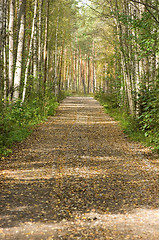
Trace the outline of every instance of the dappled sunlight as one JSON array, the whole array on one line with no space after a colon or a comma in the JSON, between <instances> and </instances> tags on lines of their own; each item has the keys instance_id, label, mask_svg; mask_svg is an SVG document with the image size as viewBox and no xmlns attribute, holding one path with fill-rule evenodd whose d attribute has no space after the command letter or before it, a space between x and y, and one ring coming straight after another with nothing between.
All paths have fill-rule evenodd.
<instances>
[{"instance_id":1,"label":"dappled sunlight","mask_svg":"<svg viewBox=\"0 0 159 240\"><path fill-rule=\"evenodd\" d=\"M52 176L52 168L48 168L44 167L42 168L37 168L39 169L32 168L34 169L18 170L14 170L12 171L6 170L2 172L6 178L10 179L21 180L27 180L40 179L38 180L43 179L50 179Z\"/></svg>"},{"instance_id":2,"label":"dappled sunlight","mask_svg":"<svg viewBox=\"0 0 159 240\"><path fill-rule=\"evenodd\" d=\"M85 178L89 178L93 176L98 175L105 176L111 174L113 169L107 166L101 168L101 162L105 163L113 161L114 165L113 166L114 169L116 164L115 162L123 162L123 158L122 158L118 156L103 156L105 157L97 156L96 157L90 156L77 156L79 157L73 156L76 158L77 162L75 167L70 167L66 165L69 163L69 155L66 154L63 158L57 158L57 156L53 158L52 163L48 168L47 160L31 161L27 163L28 162L22 162L20 168L21 169L4 170L0 173L4 176L9 179L21 180L46 179L66 177L72 176L76 176ZM43 149L39 149L34 152L35 153L39 152L39 153L44 151ZM30 156L30 160L31 159L38 155L33 154ZM93 162L99 162L99 165L94 165ZM62 149L58 148L55 148L56 152L57 151ZM66 148L61 151L67 150L70 151ZM124 173L124 169L122 169L123 174ZM82 164L84 166L78 166Z\"/></svg>"},{"instance_id":3,"label":"dappled sunlight","mask_svg":"<svg viewBox=\"0 0 159 240\"><path fill-rule=\"evenodd\" d=\"M94 161L98 160L100 162L101 161L105 161L118 160L121 161L119 160L124 160L120 157L116 156L117 157L113 156L103 156L105 157L99 156L94 157L90 156L92 157L88 156L80 156L81 160L82 159L90 160L91 158L91 162L92 161L96 160Z\"/></svg>"},{"instance_id":4,"label":"dappled sunlight","mask_svg":"<svg viewBox=\"0 0 159 240\"><path fill-rule=\"evenodd\" d=\"M67 239L76 239L77 235L80 236L80 240L84 235L86 238L85 231L87 231L88 235L96 229L96 231L100 231L103 237L108 237L106 239L111 239L111 234L115 234L117 237L122 236L126 236L122 239L141 239L148 240L155 239L155 240L159 239L159 232L155 230L159 229L159 209L146 209L138 208L140 209L134 209L132 212L128 212L124 214L112 214L108 211L104 213L98 213L98 210L94 209L90 210L87 210L87 212L82 214L77 212L74 213L74 219L72 220L63 219L63 220L57 223L50 222L46 223L40 222L35 222L31 221L19 224L19 226L3 229L3 231L0 227L0 233L1 239L6 239L11 236L15 239L19 239L19 236L23 237L24 240L29 238L30 240L34 235L34 239L39 236L42 239L53 239L59 234L62 238L67 237Z\"/></svg>"},{"instance_id":5,"label":"dappled sunlight","mask_svg":"<svg viewBox=\"0 0 159 240\"><path fill-rule=\"evenodd\" d=\"M97 124L98 125L104 125L111 124L118 125L117 121L115 121L112 119L107 120L103 121L103 117L102 119L97 119L94 117L93 119L89 119L89 123L88 124L88 119L89 117L87 116L79 115L78 114L77 119L73 119L67 120L67 124L69 128L69 125L76 124L78 127L78 125L82 125L83 123L83 125L87 124L89 126ZM61 122L61 120L65 120L65 118L58 118L56 121L55 125L54 123L54 128L60 129L58 125L58 122L62 128L63 125L66 125L66 122L65 121ZM48 130L51 130L52 128L52 126L48 126Z\"/></svg>"},{"instance_id":6,"label":"dappled sunlight","mask_svg":"<svg viewBox=\"0 0 159 240\"><path fill-rule=\"evenodd\" d=\"M91 167L83 167L79 168L81 167L71 168L65 167L61 172L61 173L63 176L64 177L69 176L67 177L72 176L76 176L85 178L89 178L95 175L95 176L99 175L103 175L107 173L108 173L108 171L99 169L94 170L93 167L91 170ZM61 174L59 173L58 175L58 170L57 172L57 174L55 170L55 176L53 173L53 176L57 177L59 177L57 176Z\"/></svg>"},{"instance_id":7,"label":"dappled sunlight","mask_svg":"<svg viewBox=\"0 0 159 240\"><path fill-rule=\"evenodd\" d=\"M21 212L19 211L25 211L31 208L32 207L26 206L15 206L17 207L9 208L10 212L19 212L17 211Z\"/></svg>"},{"instance_id":8,"label":"dappled sunlight","mask_svg":"<svg viewBox=\"0 0 159 240\"><path fill-rule=\"evenodd\" d=\"M70 149L67 145L63 148L59 147L53 148L49 147L41 148L34 149L31 154L27 155L28 162L21 162L19 165L20 168L16 169L14 168L10 170L6 169L1 172L1 175L8 179L23 180L30 180L60 178L75 176L86 178L90 178L94 176L109 177L117 169L120 174L130 174L130 170L137 166L141 169L146 169L148 165L150 170L159 170L154 168L142 159L141 164L137 161L133 162L133 165L123 159L123 156L118 155L98 156L84 155L78 156L75 151L71 153ZM44 154L46 152L48 156L45 160L42 155L42 160L39 156L39 154ZM73 159L76 159L76 163L74 167L70 167ZM130 175L137 175L134 170ZM36 158L36 162L32 160ZM49 166L48 164L48 160L49 158ZM134 182L138 182L135 179ZM139 181L143 182L141 179ZM144 182L147 180L143 180ZM130 181L133 182L133 180Z\"/></svg>"},{"instance_id":9,"label":"dappled sunlight","mask_svg":"<svg viewBox=\"0 0 159 240\"><path fill-rule=\"evenodd\" d=\"M85 110L90 109L90 106L88 105L82 104L76 105L78 104L69 104L67 102L65 107L58 108L60 109L58 110L64 110L76 108L77 109L83 109L84 106ZM92 106L91 109L97 109L99 112L99 109L104 109L99 105L94 105L96 106Z\"/></svg>"},{"instance_id":10,"label":"dappled sunlight","mask_svg":"<svg viewBox=\"0 0 159 240\"><path fill-rule=\"evenodd\" d=\"M58 109L56 117L51 117L34 132L25 142L21 149L11 155L8 162L4 165L1 175L3 180L1 201L2 211L0 218L0 239L20 239L45 239L49 240L56 239L90 239L91 236L97 236L97 239L135 239L154 240L158 239L159 206L158 187L158 172L149 167L145 161L150 160L143 150L141 154L140 146L128 141L116 122L97 108L91 108L96 102L86 98L80 98L76 105L76 109L71 106L65 112L65 102L62 103L63 107ZM81 108L77 107L81 104Z\"/></svg>"},{"instance_id":11,"label":"dappled sunlight","mask_svg":"<svg viewBox=\"0 0 159 240\"><path fill-rule=\"evenodd\" d=\"M112 124L117 125L117 122L113 120L105 121L103 121L103 119L100 121L93 121L95 120L91 121L89 119L89 125L93 125L97 124L102 125ZM74 123L77 125L82 125L80 124L86 125L86 123L88 127L88 118L86 117L82 117L84 118L80 118L80 120L79 124L76 122ZM60 125L66 125L66 124L65 122L61 123L60 121L61 120L57 121L57 123L60 122ZM67 124L70 124L70 125L75 122L70 121L67 121Z\"/></svg>"}]
</instances>

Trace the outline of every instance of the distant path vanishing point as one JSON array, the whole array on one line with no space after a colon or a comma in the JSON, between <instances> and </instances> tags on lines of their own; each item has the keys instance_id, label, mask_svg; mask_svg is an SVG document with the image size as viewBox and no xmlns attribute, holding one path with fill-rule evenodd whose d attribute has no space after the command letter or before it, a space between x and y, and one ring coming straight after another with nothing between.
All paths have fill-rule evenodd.
<instances>
[{"instance_id":1,"label":"distant path vanishing point","mask_svg":"<svg viewBox=\"0 0 159 240\"><path fill-rule=\"evenodd\" d=\"M111 239L118 240L128 239L134 240L138 239L151 240L159 240L159 167L158 163L159 157L137 143L130 142L121 130L117 122L107 115L98 102L91 97L67 97L60 105L55 116L51 117L44 123L37 127L35 131L22 143L17 146L11 156L1 161L0 225L0 239L11 240L23 240L27 239L31 240L82 239L107 240Z\"/></svg>"}]
</instances>

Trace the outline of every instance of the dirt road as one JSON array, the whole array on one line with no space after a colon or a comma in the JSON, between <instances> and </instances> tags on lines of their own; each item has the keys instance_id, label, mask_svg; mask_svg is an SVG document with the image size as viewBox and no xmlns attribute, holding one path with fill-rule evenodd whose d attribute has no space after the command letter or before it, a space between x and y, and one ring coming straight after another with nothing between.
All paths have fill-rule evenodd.
<instances>
[{"instance_id":1,"label":"dirt road","mask_svg":"<svg viewBox=\"0 0 159 240\"><path fill-rule=\"evenodd\" d=\"M135 239L154 240L159 239L159 156L152 154L150 150L130 141L121 131L117 122L104 113L104 111L97 101L90 97L68 97L63 102L58 109L56 116L52 117L45 123L40 125L27 140L18 147L9 158L2 161L1 181L0 224L0 239L11 240L39 240L74 239L107 240Z\"/></svg>"}]
</instances>

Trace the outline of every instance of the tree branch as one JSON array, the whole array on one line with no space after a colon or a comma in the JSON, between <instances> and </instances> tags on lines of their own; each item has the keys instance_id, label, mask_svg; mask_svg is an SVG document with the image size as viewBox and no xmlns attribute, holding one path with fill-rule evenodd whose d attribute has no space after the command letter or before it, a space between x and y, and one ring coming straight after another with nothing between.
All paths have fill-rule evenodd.
<instances>
[{"instance_id":1,"label":"tree branch","mask_svg":"<svg viewBox=\"0 0 159 240\"><path fill-rule=\"evenodd\" d=\"M106 14L102 13L89 5L89 4L86 3L86 4L89 8L97 13L101 16L107 17L111 17L111 15Z\"/></svg>"},{"instance_id":2,"label":"tree branch","mask_svg":"<svg viewBox=\"0 0 159 240\"><path fill-rule=\"evenodd\" d=\"M138 3L144 5L146 9L151 15L158 24L159 24L159 21L155 15L151 12L149 8L154 9L156 11L158 11L157 8L146 3L141 2L136 0L130 0L130 2Z\"/></svg>"},{"instance_id":3,"label":"tree branch","mask_svg":"<svg viewBox=\"0 0 159 240\"><path fill-rule=\"evenodd\" d=\"M158 11L156 7L153 6L146 3L135 0L130 0L130 1L144 5L146 7L148 7L153 9L157 11Z\"/></svg>"}]
</instances>

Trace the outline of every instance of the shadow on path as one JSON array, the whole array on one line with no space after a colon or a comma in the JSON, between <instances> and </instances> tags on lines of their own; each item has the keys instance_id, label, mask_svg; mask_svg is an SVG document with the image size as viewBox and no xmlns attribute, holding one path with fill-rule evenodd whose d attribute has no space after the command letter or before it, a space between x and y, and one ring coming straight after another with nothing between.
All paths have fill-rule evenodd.
<instances>
[{"instance_id":1,"label":"shadow on path","mask_svg":"<svg viewBox=\"0 0 159 240\"><path fill-rule=\"evenodd\" d=\"M104 113L102 108L93 98L83 97L68 97L60 106L55 117L49 118L49 121L41 125L21 146L18 150L2 163L1 193L0 236L1 239L146 239L159 239L159 182L157 161L158 157L150 153L148 158L146 150L140 144L129 142L119 128L116 122Z\"/></svg>"}]
</instances>

